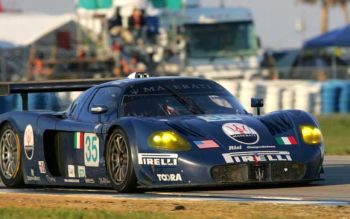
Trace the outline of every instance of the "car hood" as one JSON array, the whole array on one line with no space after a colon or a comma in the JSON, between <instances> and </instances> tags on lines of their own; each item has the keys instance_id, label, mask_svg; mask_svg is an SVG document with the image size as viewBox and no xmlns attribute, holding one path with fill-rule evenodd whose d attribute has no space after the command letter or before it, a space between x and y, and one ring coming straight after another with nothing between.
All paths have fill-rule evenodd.
<instances>
[{"instance_id":1,"label":"car hood","mask_svg":"<svg viewBox=\"0 0 350 219\"><path fill-rule=\"evenodd\" d=\"M258 119L252 116L231 116L211 115L209 116L200 116L177 119L172 119L166 122L168 125L176 131L186 136L191 140L200 140L204 141L208 140L212 140L224 147L240 147L242 146L251 148L254 146L263 146L276 145L273 136L265 124Z\"/></svg>"},{"instance_id":2,"label":"car hood","mask_svg":"<svg viewBox=\"0 0 350 219\"><path fill-rule=\"evenodd\" d=\"M285 114L275 114L277 115L272 115L267 118L257 116L245 115L208 115L186 116L158 119L152 118L142 120L146 122L149 130L167 130L171 129L183 136L189 141L194 144L200 144L199 141L213 141L221 147L228 149L240 148L241 149L262 149L275 148L279 141L277 138L285 138L292 137L295 141L294 143L298 141L295 131L294 132L292 122Z\"/></svg>"}]
</instances>

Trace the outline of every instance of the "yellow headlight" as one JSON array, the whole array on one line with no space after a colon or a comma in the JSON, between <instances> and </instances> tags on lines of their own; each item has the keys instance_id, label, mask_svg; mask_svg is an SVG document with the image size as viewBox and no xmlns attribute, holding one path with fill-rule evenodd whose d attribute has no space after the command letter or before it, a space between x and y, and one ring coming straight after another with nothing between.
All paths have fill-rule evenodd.
<instances>
[{"instance_id":1,"label":"yellow headlight","mask_svg":"<svg viewBox=\"0 0 350 219\"><path fill-rule=\"evenodd\" d=\"M149 146L157 149L173 151L186 151L191 149L191 147L190 143L174 132L170 131L158 131L160 132L156 132L149 136L148 140L148 144Z\"/></svg>"},{"instance_id":2,"label":"yellow headlight","mask_svg":"<svg viewBox=\"0 0 350 219\"><path fill-rule=\"evenodd\" d=\"M322 134L319 128L312 126L301 126L301 134L304 142L308 144L317 144L321 143L323 138L322 135Z\"/></svg>"}]
</instances>

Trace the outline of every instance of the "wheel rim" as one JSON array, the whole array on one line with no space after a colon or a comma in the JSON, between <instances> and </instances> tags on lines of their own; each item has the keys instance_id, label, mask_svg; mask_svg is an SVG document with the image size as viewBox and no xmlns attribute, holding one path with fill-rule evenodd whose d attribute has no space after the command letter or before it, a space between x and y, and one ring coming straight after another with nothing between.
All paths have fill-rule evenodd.
<instances>
[{"instance_id":1,"label":"wheel rim","mask_svg":"<svg viewBox=\"0 0 350 219\"><path fill-rule=\"evenodd\" d=\"M122 184L125 180L127 176L128 166L129 161L128 152L128 148L126 142L124 138L121 134L117 133L118 134L113 135L109 143L109 149L108 160L109 170L112 180L117 184Z\"/></svg>"},{"instance_id":2,"label":"wheel rim","mask_svg":"<svg viewBox=\"0 0 350 219\"><path fill-rule=\"evenodd\" d=\"M15 133L11 130L9 129L5 131L1 137L0 144L0 167L4 177L7 179L11 179L15 177L19 166L19 159L18 154L19 156L18 144L19 146Z\"/></svg>"}]
</instances>

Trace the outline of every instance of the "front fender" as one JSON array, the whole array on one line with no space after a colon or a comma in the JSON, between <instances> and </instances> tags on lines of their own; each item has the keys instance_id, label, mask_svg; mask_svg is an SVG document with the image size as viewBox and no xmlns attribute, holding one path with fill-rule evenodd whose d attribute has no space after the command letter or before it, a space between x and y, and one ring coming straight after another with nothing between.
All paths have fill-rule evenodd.
<instances>
[{"instance_id":1,"label":"front fender","mask_svg":"<svg viewBox=\"0 0 350 219\"><path fill-rule=\"evenodd\" d=\"M308 152L312 153L312 151L319 150L320 155L323 161L324 153L324 147L323 142L317 145L309 145L304 143L301 134L301 127L306 125L315 126L321 128L315 117L311 114L307 112L299 110L285 110L281 111L278 111L262 116L259 118L269 129L272 135L277 136L275 135L280 135L284 133L290 132L292 131L296 137L299 143L301 148L305 153L300 155L307 156Z\"/></svg>"}]
</instances>

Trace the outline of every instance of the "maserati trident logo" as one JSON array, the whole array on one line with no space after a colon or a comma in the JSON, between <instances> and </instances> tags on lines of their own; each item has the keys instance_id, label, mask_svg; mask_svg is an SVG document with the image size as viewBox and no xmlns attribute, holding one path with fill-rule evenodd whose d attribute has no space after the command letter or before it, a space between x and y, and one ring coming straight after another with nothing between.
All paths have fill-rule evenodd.
<instances>
[{"instance_id":1,"label":"maserati trident logo","mask_svg":"<svg viewBox=\"0 0 350 219\"><path fill-rule=\"evenodd\" d=\"M255 171L256 179L260 182L263 180L264 176L264 171L262 167L257 167Z\"/></svg>"},{"instance_id":2,"label":"maserati trident logo","mask_svg":"<svg viewBox=\"0 0 350 219\"><path fill-rule=\"evenodd\" d=\"M34 150L34 135L32 126L29 124L28 126L27 124L24 134L24 149L25 155L28 160L31 160L33 158Z\"/></svg>"},{"instance_id":3,"label":"maserati trident logo","mask_svg":"<svg viewBox=\"0 0 350 219\"><path fill-rule=\"evenodd\" d=\"M252 145L258 142L259 140L259 134L252 128L244 124L240 123L227 123L222 126L222 129L227 136L239 143L248 145Z\"/></svg>"}]
</instances>

